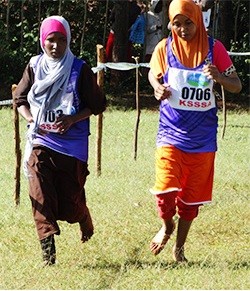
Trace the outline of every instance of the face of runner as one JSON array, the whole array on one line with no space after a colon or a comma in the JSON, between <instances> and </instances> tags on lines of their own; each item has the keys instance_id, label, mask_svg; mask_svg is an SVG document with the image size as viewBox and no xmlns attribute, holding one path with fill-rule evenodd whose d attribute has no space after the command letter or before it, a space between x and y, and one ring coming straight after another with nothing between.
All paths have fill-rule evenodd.
<instances>
[{"instance_id":1,"label":"face of runner","mask_svg":"<svg viewBox=\"0 0 250 291\"><path fill-rule=\"evenodd\" d=\"M50 34L46 37L46 38L44 42L44 49L48 56L52 58L57 59L61 58L64 54L67 46L67 40L65 36L61 33L59 32L55 32Z\"/></svg>"},{"instance_id":2,"label":"face of runner","mask_svg":"<svg viewBox=\"0 0 250 291\"><path fill-rule=\"evenodd\" d=\"M178 36L184 40L189 41L195 36L197 29L196 25L187 17L183 15L179 14L174 19L172 25L172 27Z\"/></svg>"}]
</instances>

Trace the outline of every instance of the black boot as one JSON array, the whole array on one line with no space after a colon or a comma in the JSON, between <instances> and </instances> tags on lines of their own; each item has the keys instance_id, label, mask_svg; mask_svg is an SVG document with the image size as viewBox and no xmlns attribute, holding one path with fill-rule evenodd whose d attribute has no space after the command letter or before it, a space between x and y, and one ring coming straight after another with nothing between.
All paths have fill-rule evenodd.
<instances>
[{"instance_id":1,"label":"black boot","mask_svg":"<svg viewBox=\"0 0 250 291\"><path fill-rule=\"evenodd\" d=\"M44 263L44 266L51 265L55 264L56 257L56 253L55 244L54 235L50 235L50 236L40 241L42 250L42 255Z\"/></svg>"}]
</instances>

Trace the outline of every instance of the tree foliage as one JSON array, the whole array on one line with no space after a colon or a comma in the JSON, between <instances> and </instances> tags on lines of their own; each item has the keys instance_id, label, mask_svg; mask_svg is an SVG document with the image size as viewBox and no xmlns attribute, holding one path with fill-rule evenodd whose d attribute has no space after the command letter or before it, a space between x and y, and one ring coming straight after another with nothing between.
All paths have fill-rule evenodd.
<instances>
[{"instance_id":1,"label":"tree foliage","mask_svg":"<svg viewBox=\"0 0 250 291\"><path fill-rule=\"evenodd\" d=\"M22 0L0 0L0 36L1 40L0 51L0 60L1 64L0 79L0 98L4 100L3 92L6 92L6 88L10 88L11 84L18 82L22 75L23 70L29 60L30 57L40 52L39 37L39 27L42 20L48 16L57 14L65 17L70 22L72 37L71 48L74 54L85 59L92 66L96 66L96 44L105 44L109 29L108 14L113 5L117 5L122 19L126 19L126 9L121 9L123 4L110 0ZM244 52L249 51L249 4L248 0L220 0L220 10L218 14L218 24L216 37L220 39L227 45L227 49L238 52ZM247 86L249 77L248 73L249 65L247 58L243 57L234 57L233 59L239 73L246 87ZM118 26L121 34L124 29L124 24L120 21ZM119 54L121 53L118 49L116 61L119 61Z\"/></svg>"}]
</instances>

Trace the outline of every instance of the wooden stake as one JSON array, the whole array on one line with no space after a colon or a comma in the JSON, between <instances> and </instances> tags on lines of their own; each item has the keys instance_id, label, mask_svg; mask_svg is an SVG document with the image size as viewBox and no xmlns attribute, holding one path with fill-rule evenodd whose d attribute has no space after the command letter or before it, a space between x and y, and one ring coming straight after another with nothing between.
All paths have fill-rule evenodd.
<instances>
[{"instance_id":1,"label":"wooden stake","mask_svg":"<svg viewBox=\"0 0 250 291\"><path fill-rule=\"evenodd\" d=\"M138 139L138 134L140 118L140 113L141 113L140 109L139 96L139 67L136 67L136 107L137 113L136 126L135 130L134 147L134 159L135 161L137 157ZM137 65L138 65L138 63L139 57L132 57L134 58Z\"/></svg>"},{"instance_id":2,"label":"wooden stake","mask_svg":"<svg viewBox=\"0 0 250 291\"><path fill-rule=\"evenodd\" d=\"M226 127L227 120L226 119L227 116L226 116L227 111L226 108L227 110L226 106L225 93L224 88L225 87L221 86L222 97L223 113L223 125L221 138L224 139L224 138Z\"/></svg>"},{"instance_id":3,"label":"wooden stake","mask_svg":"<svg viewBox=\"0 0 250 291\"><path fill-rule=\"evenodd\" d=\"M11 89L12 89L13 108L14 112L14 123L15 137L14 135L15 143L15 151L16 159L15 178L15 187L14 198L15 204L17 207L20 203L20 178L21 158L20 140L19 121L19 115L14 100L14 94L13 94L17 86L16 84L13 84Z\"/></svg>"},{"instance_id":4,"label":"wooden stake","mask_svg":"<svg viewBox=\"0 0 250 291\"><path fill-rule=\"evenodd\" d=\"M103 115L102 113L97 116L97 120L96 137L97 137L96 142L96 172L97 176L100 176L101 174L101 151L102 139L103 119ZM99 44L96 46L97 50L97 64L106 62L105 61L105 58L104 49L102 45ZM102 70L98 72L97 73L97 82L101 89L103 87L104 83L104 71Z\"/></svg>"}]
</instances>

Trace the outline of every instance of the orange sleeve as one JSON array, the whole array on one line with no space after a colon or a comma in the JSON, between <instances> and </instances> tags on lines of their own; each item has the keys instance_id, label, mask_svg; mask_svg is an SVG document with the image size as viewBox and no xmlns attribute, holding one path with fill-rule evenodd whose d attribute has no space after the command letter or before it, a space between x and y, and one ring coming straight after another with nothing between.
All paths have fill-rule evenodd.
<instances>
[{"instance_id":1,"label":"orange sleeve","mask_svg":"<svg viewBox=\"0 0 250 291\"><path fill-rule=\"evenodd\" d=\"M166 43L167 39L165 38L164 38L157 44L152 55L150 62L150 68L154 76L158 79L160 79L165 73L167 68L166 49Z\"/></svg>"}]
</instances>

